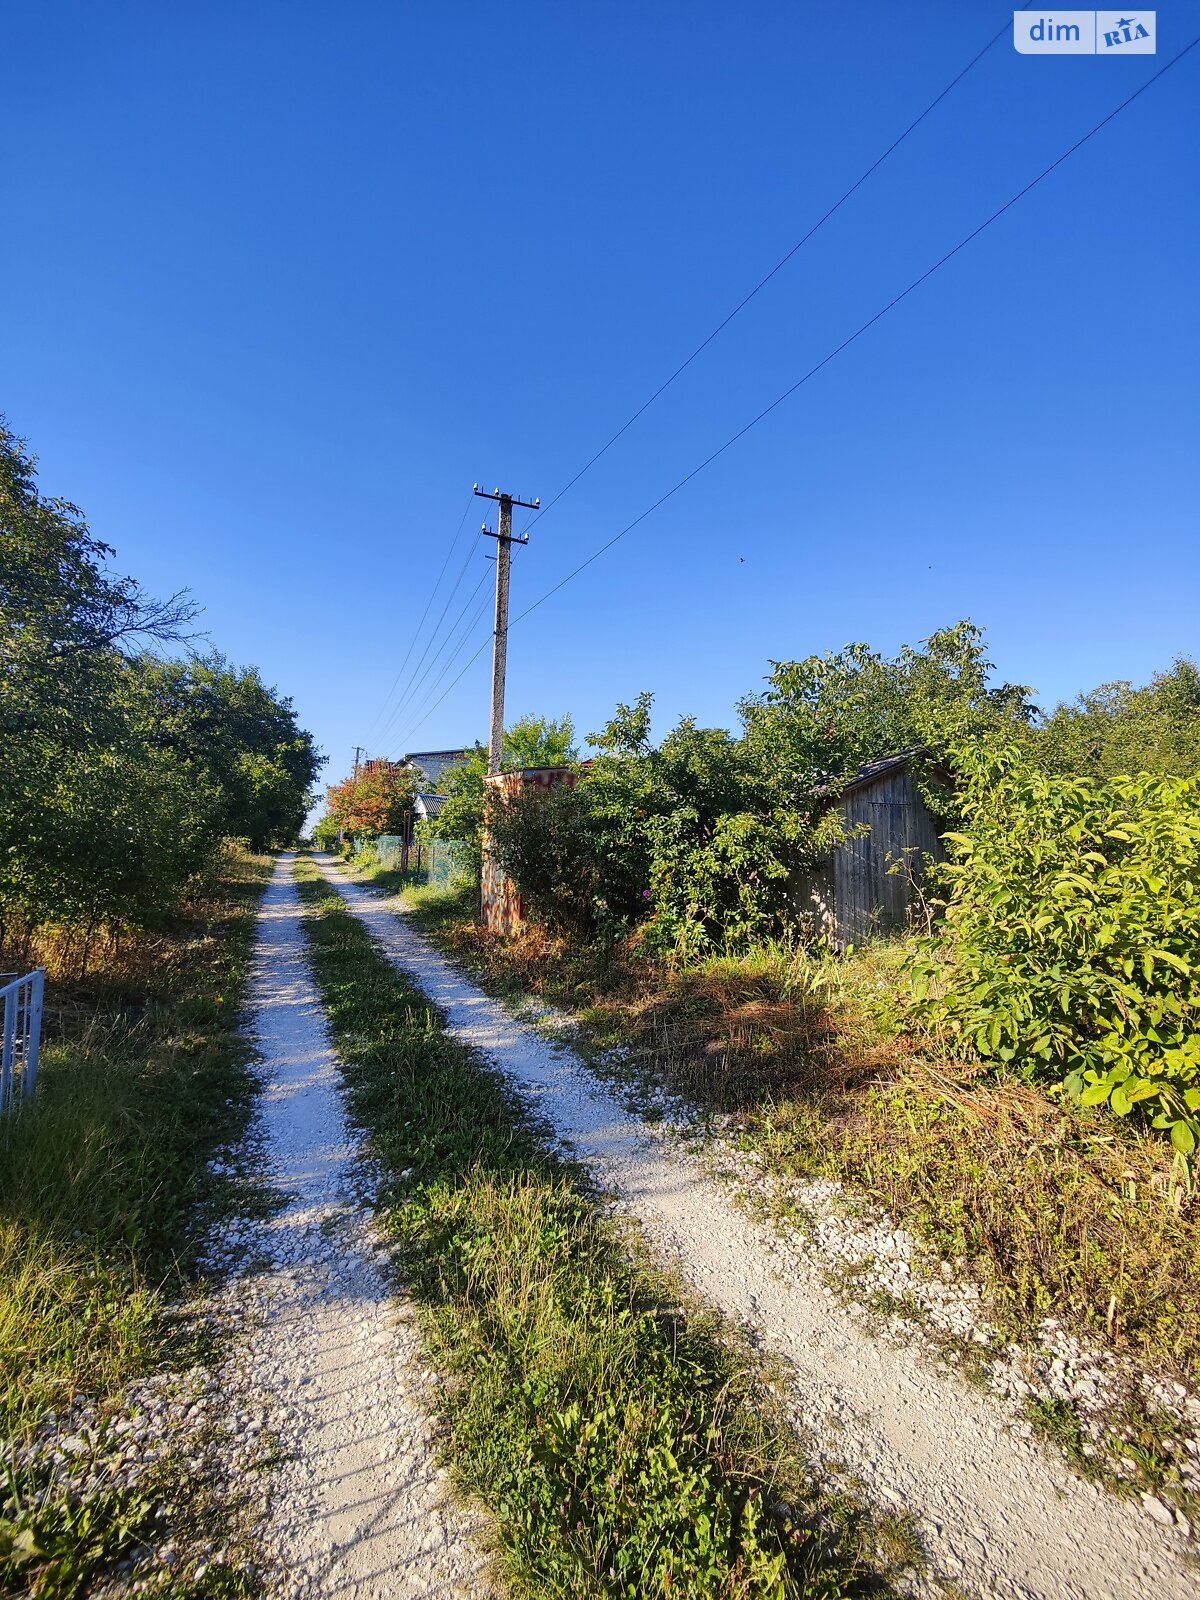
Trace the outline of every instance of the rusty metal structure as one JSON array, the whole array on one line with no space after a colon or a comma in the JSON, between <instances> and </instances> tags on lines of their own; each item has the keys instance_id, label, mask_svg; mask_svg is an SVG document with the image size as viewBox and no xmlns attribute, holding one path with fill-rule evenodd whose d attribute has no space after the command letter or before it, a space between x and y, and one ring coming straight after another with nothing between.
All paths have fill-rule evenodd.
<instances>
[{"instance_id":1,"label":"rusty metal structure","mask_svg":"<svg viewBox=\"0 0 1200 1600\"><path fill-rule=\"evenodd\" d=\"M503 871L490 849L486 832L483 841L481 875L481 923L489 932L512 934L524 919L524 907L517 887ZM531 789L549 790L559 786L573 787L579 776L577 769L566 767L538 767L496 774L485 779L488 789L508 799Z\"/></svg>"}]
</instances>

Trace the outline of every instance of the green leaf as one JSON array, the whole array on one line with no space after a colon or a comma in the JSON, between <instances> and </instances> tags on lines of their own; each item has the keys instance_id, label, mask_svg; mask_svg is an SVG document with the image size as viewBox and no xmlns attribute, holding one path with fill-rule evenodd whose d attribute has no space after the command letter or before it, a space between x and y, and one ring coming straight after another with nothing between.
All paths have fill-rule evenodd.
<instances>
[{"instance_id":1,"label":"green leaf","mask_svg":"<svg viewBox=\"0 0 1200 1600\"><path fill-rule=\"evenodd\" d=\"M1091 1084L1083 1090L1079 1097L1079 1105L1084 1106L1094 1106L1106 1102L1109 1096L1109 1085L1105 1082Z\"/></svg>"},{"instance_id":2,"label":"green leaf","mask_svg":"<svg viewBox=\"0 0 1200 1600\"><path fill-rule=\"evenodd\" d=\"M1185 976L1190 976L1192 969L1186 962L1171 952L1159 949L1155 949L1152 953L1155 959L1165 963Z\"/></svg>"}]
</instances>

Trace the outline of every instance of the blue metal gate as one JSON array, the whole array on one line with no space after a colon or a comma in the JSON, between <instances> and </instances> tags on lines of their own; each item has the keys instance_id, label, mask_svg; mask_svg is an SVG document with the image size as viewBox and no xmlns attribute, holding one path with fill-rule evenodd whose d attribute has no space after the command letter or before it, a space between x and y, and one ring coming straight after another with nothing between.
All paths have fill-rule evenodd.
<instances>
[{"instance_id":1,"label":"blue metal gate","mask_svg":"<svg viewBox=\"0 0 1200 1600\"><path fill-rule=\"evenodd\" d=\"M40 968L25 976L0 974L0 1103L0 1114L8 1114L19 1100L31 1098L35 1090L44 994L44 970Z\"/></svg>"}]
</instances>

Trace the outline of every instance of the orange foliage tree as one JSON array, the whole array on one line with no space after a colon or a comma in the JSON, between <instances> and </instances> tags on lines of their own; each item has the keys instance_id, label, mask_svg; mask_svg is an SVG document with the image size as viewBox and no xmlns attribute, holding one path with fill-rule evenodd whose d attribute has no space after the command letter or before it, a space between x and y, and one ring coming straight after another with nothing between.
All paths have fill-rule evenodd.
<instances>
[{"instance_id":1,"label":"orange foliage tree","mask_svg":"<svg viewBox=\"0 0 1200 1600\"><path fill-rule=\"evenodd\" d=\"M376 835L402 832L406 812L411 809L416 787L414 770L408 766L373 764L361 769L359 773L327 788L327 803L329 814L346 833Z\"/></svg>"}]
</instances>

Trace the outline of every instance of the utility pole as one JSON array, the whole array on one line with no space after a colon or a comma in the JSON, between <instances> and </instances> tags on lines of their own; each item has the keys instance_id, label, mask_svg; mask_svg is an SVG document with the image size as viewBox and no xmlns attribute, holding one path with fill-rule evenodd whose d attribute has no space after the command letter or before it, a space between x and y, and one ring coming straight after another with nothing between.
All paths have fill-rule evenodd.
<instances>
[{"instance_id":1,"label":"utility pole","mask_svg":"<svg viewBox=\"0 0 1200 1600\"><path fill-rule=\"evenodd\" d=\"M355 751L354 764L353 769L354 777L357 778L359 774L360 758L363 752L364 747L355 745Z\"/></svg>"},{"instance_id":2,"label":"utility pole","mask_svg":"<svg viewBox=\"0 0 1200 1600\"><path fill-rule=\"evenodd\" d=\"M529 502L496 489L489 493L475 484L472 489L476 496L495 500L499 506L497 531L490 530L484 523L481 532L498 540L497 553L494 636L488 771L489 776L499 774L501 767L503 736L511 548L513 543L528 544L528 536L516 539L512 534L512 509L514 505L536 510L540 508L540 497Z\"/></svg>"}]
</instances>

